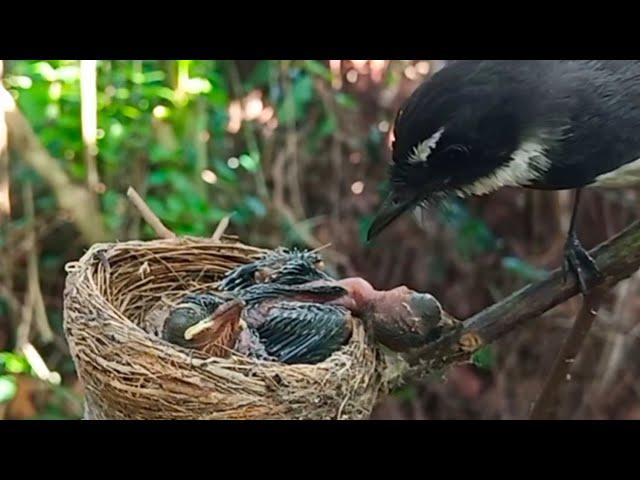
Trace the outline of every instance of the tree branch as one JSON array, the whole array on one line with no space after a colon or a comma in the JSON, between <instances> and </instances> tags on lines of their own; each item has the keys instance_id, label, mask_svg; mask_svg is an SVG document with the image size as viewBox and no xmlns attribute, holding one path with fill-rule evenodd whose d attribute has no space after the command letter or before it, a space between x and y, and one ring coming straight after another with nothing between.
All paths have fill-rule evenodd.
<instances>
[{"instance_id":1,"label":"tree branch","mask_svg":"<svg viewBox=\"0 0 640 480\"><path fill-rule=\"evenodd\" d=\"M97 202L89 190L73 183L58 161L50 155L40 142L29 123L19 110L9 92L0 84L0 109L4 110L8 136L8 143L11 150L18 153L23 161L36 171L51 187L61 208L70 213L74 223L87 243L95 243L106 240L108 237Z\"/></svg>"},{"instance_id":2,"label":"tree branch","mask_svg":"<svg viewBox=\"0 0 640 480\"><path fill-rule=\"evenodd\" d=\"M460 324L446 331L436 340L407 354L406 358L412 367L408 370L407 374L421 376L433 370L441 369L449 364L468 359L470 355L481 347L492 342L527 321L537 317L579 293L575 278L571 275L566 284L562 280L562 272L558 268L547 279L527 286L501 301L476 314ZM603 275L603 279L599 286L605 289L632 275L640 266L640 222L635 222L622 232L594 249L590 252Z\"/></svg>"},{"instance_id":3,"label":"tree branch","mask_svg":"<svg viewBox=\"0 0 640 480\"><path fill-rule=\"evenodd\" d=\"M585 339L591 328L595 319L603 297L606 291L601 287L593 290L584 297L582 306L576 317L574 324L561 349L557 356L551 371L539 396L530 413L530 419L535 420L554 419L557 412L557 393L563 380L568 380L570 368L581 349Z\"/></svg>"},{"instance_id":4,"label":"tree branch","mask_svg":"<svg viewBox=\"0 0 640 480\"><path fill-rule=\"evenodd\" d=\"M10 167L8 151L7 134L7 127L5 119L5 106L0 98L0 221L3 221L5 217L9 219L11 214L10 191L10 184L9 179ZM3 75L3 61L0 59L0 89Z\"/></svg>"}]
</instances>

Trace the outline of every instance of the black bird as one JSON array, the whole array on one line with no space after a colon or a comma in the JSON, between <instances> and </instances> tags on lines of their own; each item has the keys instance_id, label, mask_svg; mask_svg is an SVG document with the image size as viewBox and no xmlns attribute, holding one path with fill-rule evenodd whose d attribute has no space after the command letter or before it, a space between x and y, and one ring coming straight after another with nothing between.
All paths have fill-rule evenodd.
<instances>
[{"instance_id":1,"label":"black bird","mask_svg":"<svg viewBox=\"0 0 640 480\"><path fill-rule=\"evenodd\" d=\"M581 291L585 293L601 276L597 266L577 238L575 222L583 187L625 187L640 184L640 60L474 60L455 61L426 80L410 97L399 111L394 124L393 161L390 172L391 192L369 230L368 237L373 238L406 210L425 207L451 195L463 197L486 194L505 186L547 190L576 189L571 221L565 248L563 267L566 282L569 269L576 274Z\"/></svg>"},{"instance_id":2,"label":"black bird","mask_svg":"<svg viewBox=\"0 0 640 480\"><path fill-rule=\"evenodd\" d=\"M268 253L260 259L236 268L228 273L218 285L218 290L231 292L238 291L260 283L277 283L289 285L299 284L317 280L328 280L332 278L324 272L324 263L321 256L316 251L302 251L280 248Z\"/></svg>"},{"instance_id":3,"label":"black bird","mask_svg":"<svg viewBox=\"0 0 640 480\"><path fill-rule=\"evenodd\" d=\"M336 283L323 281L306 284L261 283L253 285L235 293L247 305L243 312L243 319L251 330L256 332L261 344L270 358L283 363L304 363L313 364L324 360L343 346L350 337L352 330L352 319L350 311L341 305L331 305L330 302L347 294L346 290Z\"/></svg>"}]
</instances>

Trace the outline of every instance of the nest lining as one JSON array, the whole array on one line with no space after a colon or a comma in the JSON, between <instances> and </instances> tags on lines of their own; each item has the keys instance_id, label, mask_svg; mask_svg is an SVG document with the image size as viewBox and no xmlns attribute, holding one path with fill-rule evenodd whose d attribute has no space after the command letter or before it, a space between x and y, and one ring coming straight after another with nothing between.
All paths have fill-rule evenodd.
<instances>
[{"instance_id":1,"label":"nest lining","mask_svg":"<svg viewBox=\"0 0 640 480\"><path fill-rule=\"evenodd\" d=\"M379 393L388 390L405 368L397 356L384 353L376 347L360 322L356 322L351 339L347 345L323 362L312 365L290 365L260 361L234 354L227 358L208 357L202 353L165 342L159 332L169 310L184 294L215 289L220 278L228 271L263 255L265 250L224 239L219 241L189 237L178 239L93 245L79 261L68 264L64 309L64 327L73 359L85 389L86 401L85 418L96 419L361 419L369 416Z\"/></svg>"}]
</instances>

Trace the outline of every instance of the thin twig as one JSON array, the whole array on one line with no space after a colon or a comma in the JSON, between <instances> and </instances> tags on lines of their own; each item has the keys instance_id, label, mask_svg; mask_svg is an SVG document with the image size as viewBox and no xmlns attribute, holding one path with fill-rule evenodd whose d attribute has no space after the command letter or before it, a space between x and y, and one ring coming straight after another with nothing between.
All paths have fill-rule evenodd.
<instances>
[{"instance_id":1,"label":"thin twig","mask_svg":"<svg viewBox=\"0 0 640 480\"><path fill-rule=\"evenodd\" d=\"M260 151L257 137L253 126L250 122L242 121L241 129L246 143L249 149L251 156L256 160L260 160ZM233 94L239 101L243 98L245 94L237 65L234 60L228 61L230 85ZM256 189L257 193L263 200L268 198L268 191L262 168L262 166L255 171Z\"/></svg>"},{"instance_id":2,"label":"thin twig","mask_svg":"<svg viewBox=\"0 0 640 480\"><path fill-rule=\"evenodd\" d=\"M54 385L59 385L61 382L61 377L58 372L52 371L48 368L44 360L40 354L30 342L21 347L21 350L37 377L44 381L48 382Z\"/></svg>"},{"instance_id":3,"label":"thin twig","mask_svg":"<svg viewBox=\"0 0 640 480\"><path fill-rule=\"evenodd\" d=\"M96 156L97 136L97 60L80 60L80 83L81 105L81 128L84 147L84 155L87 172L87 181L89 190L93 192L98 192L100 180L98 172Z\"/></svg>"},{"instance_id":4,"label":"thin twig","mask_svg":"<svg viewBox=\"0 0 640 480\"><path fill-rule=\"evenodd\" d=\"M4 217L9 218L11 213L10 192L10 182L9 178L10 168L8 149L7 132L7 127L5 119L5 113L2 101L0 101L0 223L4 222ZM0 59L0 82L2 82L3 66L3 61Z\"/></svg>"},{"instance_id":5,"label":"thin twig","mask_svg":"<svg viewBox=\"0 0 640 480\"><path fill-rule=\"evenodd\" d=\"M177 238L175 234L167 228L153 212L146 203L135 190L131 185L128 189L127 194L128 198L140 213L144 219L160 238L167 239Z\"/></svg>"},{"instance_id":6,"label":"thin twig","mask_svg":"<svg viewBox=\"0 0 640 480\"><path fill-rule=\"evenodd\" d=\"M598 394L601 394L609 389L614 380L625 357L627 351L633 342L633 338L628 334L632 326L628 325L630 319L636 319L632 316L629 316L627 311L632 303L629 301L633 293L635 293L640 276L636 274L626 281L621 283L612 316L620 330L612 333L609 338L613 337L611 341L607 343L601 362L598 377L601 381L597 387Z\"/></svg>"},{"instance_id":7,"label":"thin twig","mask_svg":"<svg viewBox=\"0 0 640 480\"><path fill-rule=\"evenodd\" d=\"M557 395L563 380L570 380L569 371L581 349L595 319L603 297L606 290L602 288L596 288L584 296L582 306L576 317L574 324L557 356L551 371L539 396L530 413L530 419L535 420L554 419L557 415L558 406Z\"/></svg>"},{"instance_id":8,"label":"thin twig","mask_svg":"<svg viewBox=\"0 0 640 480\"><path fill-rule=\"evenodd\" d=\"M33 193L30 182L26 182L23 189L24 216L27 221L28 228L27 235L27 243L29 246L27 261L27 297L23 309L24 314L18 332L18 346L28 343L29 335L31 327L31 320L35 318L36 326L39 332L41 340L45 343L50 343L54 336L49 323L40 285L40 275L38 271L38 247L36 239L35 224L35 208L33 200Z\"/></svg>"},{"instance_id":9,"label":"thin twig","mask_svg":"<svg viewBox=\"0 0 640 480\"><path fill-rule=\"evenodd\" d=\"M215 242L216 242L220 241L230 222L230 219L232 215L227 215L219 222L211 238Z\"/></svg>"},{"instance_id":10,"label":"thin twig","mask_svg":"<svg viewBox=\"0 0 640 480\"><path fill-rule=\"evenodd\" d=\"M12 96L0 83L0 109L4 109L5 119L7 128L9 151L19 154L21 160L40 175L49 185L53 191L61 209L70 213L73 221L87 243L94 243L103 241L109 237L96 199L88 189L73 183L62 166L44 147L27 120L18 108Z\"/></svg>"}]
</instances>

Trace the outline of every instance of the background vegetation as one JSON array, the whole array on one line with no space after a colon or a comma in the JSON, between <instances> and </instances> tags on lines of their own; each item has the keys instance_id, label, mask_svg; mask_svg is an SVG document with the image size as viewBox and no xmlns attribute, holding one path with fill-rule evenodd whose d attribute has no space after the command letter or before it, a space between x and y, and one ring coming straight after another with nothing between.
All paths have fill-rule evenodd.
<instances>
[{"instance_id":1,"label":"background vegetation","mask_svg":"<svg viewBox=\"0 0 640 480\"><path fill-rule=\"evenodd\" d=\"M315 248L331 242L324 255L336 275L361 275L380 289L402 284L435 294L449 311L463 319L558 265L568 218L570 197L564 193L498 191L496 195L455 203L435 214L421 228L409 217L402 219L372 246L364 243L364 234L381 197L389 158L390 128L397 108L418 84L446 63L428 60L136 61L19 61L4 61L3 84L28 122L17 136L0 114L0 418L79 418L82 395L62 332L62 298L65 263L79 258L90 243L102 240L149 239L153 234L127 202L125 189L132 184L171 230L184 235L209 236L222 218L232 214L229 231L249 243L270 248L279 245ZM525 418L578 305L569 302L475 356L474 364L450 368L445 377L407 386L380 404L376 418ZM635 277L617 287L580 358L561 411L565 418L639 418L638 362L638 283ZM585 244L592 247L634 219L635 192L587 194L580 222ZM2 131L8 128L8 149Z\"/></svg>"}]
</instances>

